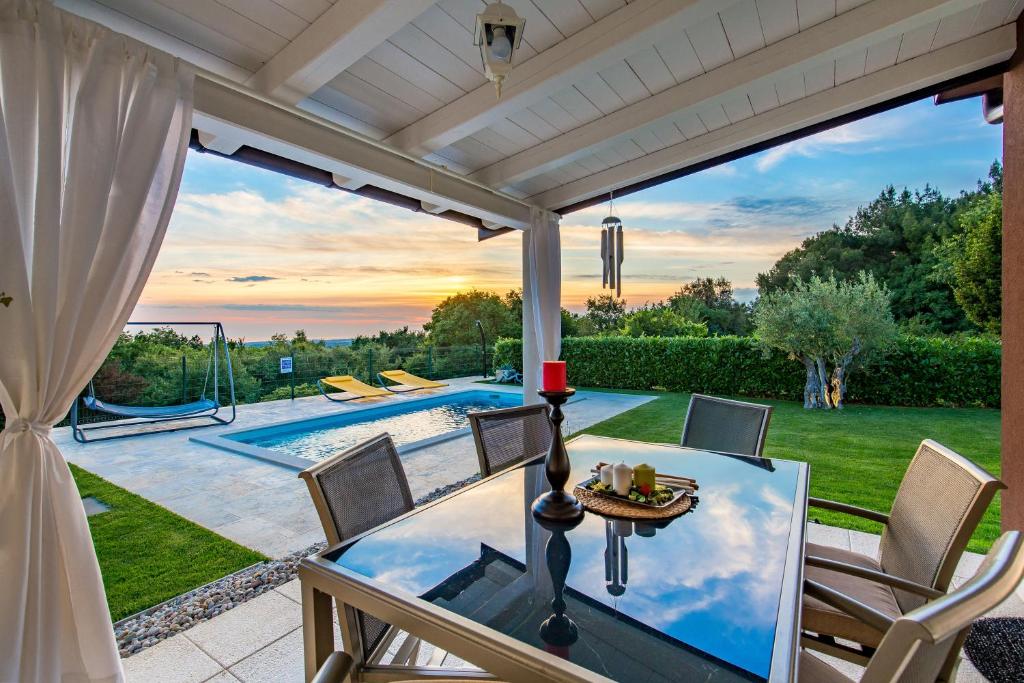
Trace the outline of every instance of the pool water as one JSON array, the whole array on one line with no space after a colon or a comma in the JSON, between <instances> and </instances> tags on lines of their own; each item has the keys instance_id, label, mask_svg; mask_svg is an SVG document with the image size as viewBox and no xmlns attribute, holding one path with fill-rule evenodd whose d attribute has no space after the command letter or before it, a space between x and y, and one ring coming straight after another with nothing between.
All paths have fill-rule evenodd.
<instances>
[{"instance_id":1,"label":"pool water","mask_svg":"<svg viewBox=\"0 0 1024 683\"><path fill-rule=\"evenodd\" d=\"M441 396L405 401L396 400L390 404L358 411L240 432L224 436L235 441L280 452L312 461L318 461L380 433L388 431L397 446L401 446L469 427L468 413L477 411L522 405L521 395L480 390L473 390Z\"/></svg>"}]
</instances>

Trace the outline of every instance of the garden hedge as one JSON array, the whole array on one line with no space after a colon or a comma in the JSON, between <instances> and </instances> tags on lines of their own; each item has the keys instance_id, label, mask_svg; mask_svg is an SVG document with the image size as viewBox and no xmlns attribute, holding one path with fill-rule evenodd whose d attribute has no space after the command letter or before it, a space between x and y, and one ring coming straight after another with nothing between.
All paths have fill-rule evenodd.
<instances>
[{"instance_id":1,"label":"garden hedge","mask_svg":"<svg viewBox=\"0 0 1024 683\"><path fill-rule=\"evenodd\" d=\"M569 382L575 386L645 390L656 389L802 401L805 371L800 363L775 350L766 354L753 337L586 337L562 339L562 359L567 361ZM848 402L901 406L967 406L1000 407L1001 343L989 338L931 338L903 336L886 355L853 370L848 379ZM522 340L500 339L495 347L495 367L508 363L522 370Z\"/></svg>"}]
</instances>

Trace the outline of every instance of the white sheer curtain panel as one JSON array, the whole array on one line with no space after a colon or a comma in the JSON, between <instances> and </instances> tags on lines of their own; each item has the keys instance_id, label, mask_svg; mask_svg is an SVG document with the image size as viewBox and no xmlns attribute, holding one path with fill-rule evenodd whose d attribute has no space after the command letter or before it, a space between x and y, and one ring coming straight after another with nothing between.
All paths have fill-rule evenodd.
<instances>
[{"instance_id":1,"label":"white sheer curtain panel","mask_svg":"<svg viewBox=\"0 0 1024 683\"><path fill-rule=\"evenodd\" d=\"M531 213L531 227L523 232L523 372L524 404L536 403L543 400L535 393L540 388L541 364L543 360L558 360L561 348L561 319L560 292L561 278L559 216L555 213L534 207Z\"/></svg>"},{"instance_id":2,"label":"white sheer curtain panel","mask_svg":"<svg viewBox=\"0 0 1024 683\"><path fill-rule=\"evenodd\" d=\"M81 500L69 470L51 435L51 427L64 417L76 396L101 364L134 307L160 248L179 185L191 126L192 70L169 56L37 0L0 0L0 292L0 405L7 420L0 445L0 681L121 681L123 677L101 578Z\"/></svg>"}]
</instances>

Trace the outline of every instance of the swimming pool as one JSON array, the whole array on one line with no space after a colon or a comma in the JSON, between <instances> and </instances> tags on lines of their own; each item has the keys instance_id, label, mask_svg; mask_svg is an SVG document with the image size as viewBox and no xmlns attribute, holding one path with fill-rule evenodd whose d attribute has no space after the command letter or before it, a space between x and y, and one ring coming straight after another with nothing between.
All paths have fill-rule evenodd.
<instances>
[{"instance_id":1,"label":"swimming pool","mask_svg":"<svg viewBox=\"0 0 1024 683\"><path fill-rule=\"evenodd\" d=\"M468 413L477 411L522 405L521 394L481 390L469 390L443 395L396 401L387 404L314 418L227 433L209 437L194 437L193 440L236 452L294 467L303 468L382 432L389 432L398 447L406 446L405 451L435 443L464 433L469 428Z\"/></svg>"}]
</instances>

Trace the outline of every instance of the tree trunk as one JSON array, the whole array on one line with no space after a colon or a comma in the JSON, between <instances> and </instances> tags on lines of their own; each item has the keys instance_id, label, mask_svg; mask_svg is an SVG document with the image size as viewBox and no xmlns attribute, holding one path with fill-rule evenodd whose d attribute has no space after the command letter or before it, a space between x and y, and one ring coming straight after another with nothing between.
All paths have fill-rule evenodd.
<instances>
[{"instance_id":1,"label":"tree trunk","mask_svg":"<svg viewBox=\"0 0 1024 683\"><path fill-rule=\"evenodd\" d=\"M823 358L817 357L815 362L822 399L820 407L827 409L834 407L831 400L826 364Z\"/></svg>"},{"instance_id":2,"label":"tree trunk","mask_svg":"<svg viewBox=\"0 0 1024 683\"><path fill-rule=\"evenodd\" d=\"M842 409L845 399L848 370L855 357L859 352L861 347L859 340L855 337L850 350L841 357L836 359L832 374L831 385L832 403L837 408Z\"/></svg>"},{"instance_id":3,"label":"tree trunk","mask_svg":"<svg viewBox=\"0 0 1024 683\"><path fill-rule=\"evenodd\" d=\"M814 409L821 406L820 401L822 390L816 365L813 359L803 355L800 359L806 369L806 377L804 393L804 409Z\"/></svg>"}]
</instances>

